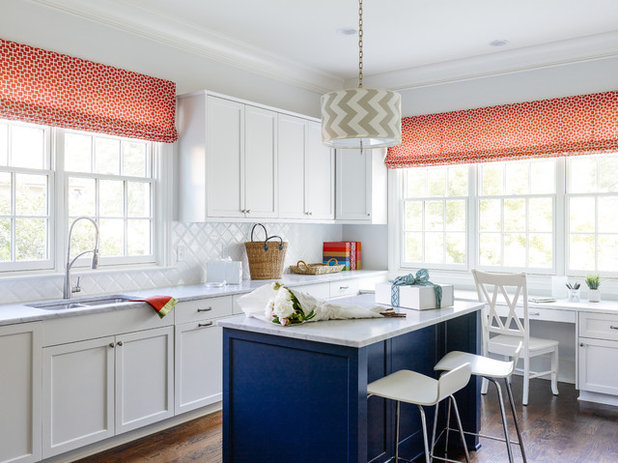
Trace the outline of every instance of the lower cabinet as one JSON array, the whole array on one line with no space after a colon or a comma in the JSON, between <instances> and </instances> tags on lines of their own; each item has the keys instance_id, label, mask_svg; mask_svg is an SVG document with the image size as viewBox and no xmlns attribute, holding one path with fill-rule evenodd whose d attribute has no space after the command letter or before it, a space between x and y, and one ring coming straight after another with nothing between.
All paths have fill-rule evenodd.
<instances>
[{"instance_id":1,"label":"lower cabinet","mask_svg":"<svg viewBox=\"0 0 618 463\"><path fill-rule=\"evenodd\" d=\"M216 321L210 320L204 320L177 325L175 329L176 362L175 367L176 386L175 391L175 407L176 415L208 405L222 400L222 329L216 325Z\"/></svg>"},{"instance_id":2,"label":"lower cabinet","mask_svg":"<svg viewBox=\"0 0 618 463\"><path fill-rule=\"evenodd\" d=\"M578 386L579 390L605 394L618 395L618 369L614 367L618 364L618 341L588 338L579 338L579 351Z\"/></svg>"},{"instance_id":3,"label":"lower cabinet","mask_svg":"<svg viewBox=\"0 0 618 463\"><path fill-rule=\"evenodd\" d=\"M43 349L43 457L46 458L173 416L173 326L47 347Z\"/></svg>"},{"instance_id":4,"label":"lower cabinet","mask_svg":"<svg viewBox=\"0 0 618 463\"><path fill-rule=\"evenodd\" d=\"M0 358L0 463L28 463L40 460L40 323L25 323L21 324L0 327L0 350L3 354Z\"/></svg>"}]
</instances>

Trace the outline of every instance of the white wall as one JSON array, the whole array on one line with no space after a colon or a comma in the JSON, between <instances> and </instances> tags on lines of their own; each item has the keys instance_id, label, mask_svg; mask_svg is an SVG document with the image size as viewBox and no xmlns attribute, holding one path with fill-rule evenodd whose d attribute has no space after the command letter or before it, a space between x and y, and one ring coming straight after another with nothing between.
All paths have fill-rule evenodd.
<instances>
[{"instance_id":1,"label":"white wall","mask_svg":"<svg viewBox=\"0 0 618 463\"><path fill-rule=\"evenodd\" d=\"M381 270L387 269L388 265L387 225L342 225L342 241L359 241L362 243L361 260L362 269Z\"/></svg>"}]
</instances>

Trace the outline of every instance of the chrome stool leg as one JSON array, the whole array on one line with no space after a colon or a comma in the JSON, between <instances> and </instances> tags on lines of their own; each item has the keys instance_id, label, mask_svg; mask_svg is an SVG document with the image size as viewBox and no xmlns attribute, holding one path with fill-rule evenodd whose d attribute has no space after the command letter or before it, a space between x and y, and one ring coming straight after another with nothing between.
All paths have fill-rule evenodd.
<instances>
[{"instance_id":1,"label":"chrome stool leg","mask_svg":"<svg viewBox=\"0 0 618 463\"><path fill-rule=\"evenodd\" d=\"M448 402L449 400L448 407L447 416L446 427L445 448L444 458L447 458L448 453L447 452L449 441L450 424L451 418L450 420L452 400L450 396L449 395Z\"/></svg>"},{"instance_id":2,"label":"chrome stool leg","mask_svg":"<svg viewBox=\"0 0 618 463\"><path fill-rule=\"evenodd\" d=\"M400 401L396 401L396 423L395 428L396 426L395 435L395 440L394 459L394 463L398 463L399 457L398 449L399 443L399 438L400 416Z\"/></svg>"},{"instance_id":3,"label":"chrome stool leg","mask_svg":"<svg viewBox=\"0 0 618 463\"><path fill-rule=\"evenodd\" d=\"M418 405L420 412L421 420L422 424L423 438L425 453L425 457L426 463L431 463L431 455L429 451L427 427L426 418L425 413L422 406Z\"/></svg>"},{"instance_id":4,"label":"chrome stool leg","mask_svg":"<svg viewBox=\"0 0 618 463\"><path fill-rule=\"evenodd\" d=\"M433 457L435 446L436 439L437 425L439 413L439 403L441 402L437 402L435 406L434 418L432 434L431 447L431 460L433 463Z\"/></svg>"},{"instance_id":5,"label":"chrome stool leg","mask_svg":"<svg viewBox=\"0 0 618 463\"><path fill-rule=\"evenodd\" d=\"M467 463L470 463L469 455L466 442L458 408L456 400L453 395L451 397L454 407L454 409L461 439L465 454L465 458Z\"/></svg>"},{"instance_id":6,"label":"chrome stool leg","mask_svg":"<svg viewBox=\"0 0 618 463\"><path fill-rule=\"evenodd\" d=\"M505 379L506 388L509 401L512 413L517 435L522 457L523 463L527 463L527 459L524 447L523 439L521 433L517 415L510 382L510 377Z\"/></svg>"},{"instance_id":7,"label":"chrome stool leg","mask_svg":"<svg viewBox=\"0 0 618 463\"><path fill-rule=\"evenodd\" d=\"M510 463L514 463L513 455L510 441L508 431L507 421L502 393L501 388L498 382L493 379L488 378L496 387L497 391L500 409L505 438L509 460Z\"/></svg>"}]
</instances>

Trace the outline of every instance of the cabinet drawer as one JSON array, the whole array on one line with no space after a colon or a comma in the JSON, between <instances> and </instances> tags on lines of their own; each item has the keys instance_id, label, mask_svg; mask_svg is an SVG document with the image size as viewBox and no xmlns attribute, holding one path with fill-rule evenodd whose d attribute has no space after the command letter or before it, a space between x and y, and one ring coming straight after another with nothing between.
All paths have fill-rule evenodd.
<instances>
[{"instance_id":1,"label":"cabinet drawer","mask_svg":"<svg viewBox=\"0 0 618 463\"><path fill-rule=\"evenodd\" d=\"M533 307L529 307L528 311L529 321L537 320L568 323L575 323L576 319L576 312L574 311L558 309L549 309ZM505 306L497 306L496 310L499 316L504 317L508 316L509 309ZM523 318L523 308L517 308L516 312L520 318Z\"/></svg>"},{"instance_id":2,"label":"cabinet drawer","mask_svg":"<svg viewBox=\"0 0 618 463\"><path fill-rule=\"evenodd\" d=\"M583 312L579 314L579 335L583 337L612 340L618 340L618 314L617 314Z\"/></svg>"},{"instance_id":3,"label":"cabinet drawer","mask_svg":"<svg viewBox=\"0 0 618 463\"><path fill-rule=\"evenodd\" d=\"M357 295L359 291L359 284L358 280L351 279L335 282L330 282L330 297L333 298L351 296Z\"/></svg>"},{"instance_id":4,"label":"cabinet drawer","mask_svg":"<svg viewBox=\"0 0 618 463\"><path fill-rule=\"evenodd\" d=\"M175 309L176 313L176 324L183 323L226 316L231 315L233 310L232 296L225 296L223 297L216 297L178 303Z\"/></svg>"},{"instance_id":5,"label":"cabinet drawer","mask_svg":"<svg viewBox=\"0 0 618 463\"><path fill-rule=\"evenodd\" d=\"M293 290L302 292L307 293L317 298L324 299L328 299L330 296L330 288L329 283L317 283L319 284L301 285L292 287Z\"/></svg>"}]
</instances>

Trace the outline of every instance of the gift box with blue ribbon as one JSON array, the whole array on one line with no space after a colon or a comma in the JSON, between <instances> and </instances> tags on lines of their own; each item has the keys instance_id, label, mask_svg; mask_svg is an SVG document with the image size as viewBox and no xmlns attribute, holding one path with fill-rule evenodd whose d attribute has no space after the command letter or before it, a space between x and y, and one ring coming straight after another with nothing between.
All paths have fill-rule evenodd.
<instances>
[{"instance_id":1,"label":"gift box with blue ribbon","mask_svg":"<svg viewBox=\"0 0 618 463\"><path fill-rule=\"evenodd\" d=\"M400 307L421 310L449 307L453 305L454 297L454 290L453 285L444 285L432 283L429 279L429 272L425 269L421 269L415 275L411 274L401 276L390 282L377 284L375 292L376 303L389 305L395 307Z\"/></svg>"}]
</instances>

